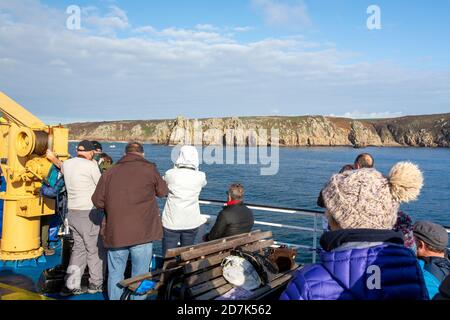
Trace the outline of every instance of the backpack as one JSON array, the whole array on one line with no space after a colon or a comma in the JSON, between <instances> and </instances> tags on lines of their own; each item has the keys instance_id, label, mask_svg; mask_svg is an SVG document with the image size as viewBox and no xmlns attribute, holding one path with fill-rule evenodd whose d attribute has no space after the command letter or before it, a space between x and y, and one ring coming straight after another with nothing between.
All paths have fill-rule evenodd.
<instances>
[{"instance_id":1,"label":"backpack","mask_svg":"<svg viewBox=\"0 0 450 320\"><path fill-rule=\"evenodd\" d=\"M256 253L248 252L240 248L238 248L230 252L232 256L237 256L246 259L254 268L261 279L261 284L265 285L271 281L279 272L278 266L266 257L260 254Z\"/></svg>"},{"instance_id":2,"label":"backpack","mask_svg":"<svg viewBox=\"0 0 450 320\"><path fill-rule=\"evenodd\" d=\"M269 248L269 254L268 259L278 267L279 272L286 272L293 269L295 265L295 259L297 254L297 250L288 248L287 246L282 246L278 248Z\"/></svg>"},{"instance_id":3,"label":"backpack","mask_svg":"<svg viewBox=\"0 0 450 320\"><path fill-rule=\"evenodd\" d=\"M262 284L262 280L259 275L254 266L246 258L239 256L235 255L231 255L222 260L223 277L230 283L235 286L243 289L249 291L259 288Z\"/></svg>"},{"instance_id":4,"label":"backpack","mask_svg":"<svg viewBox=\"0 0 450 320\"><path fill-rule=\"evenodd\" d=\"M60 171L56 166L52 165L47 176L43 181L41 188L41 196L52 199L57 199L60 194L65 191L65 184L64 179Z\"/></svg>"}]
</instances>

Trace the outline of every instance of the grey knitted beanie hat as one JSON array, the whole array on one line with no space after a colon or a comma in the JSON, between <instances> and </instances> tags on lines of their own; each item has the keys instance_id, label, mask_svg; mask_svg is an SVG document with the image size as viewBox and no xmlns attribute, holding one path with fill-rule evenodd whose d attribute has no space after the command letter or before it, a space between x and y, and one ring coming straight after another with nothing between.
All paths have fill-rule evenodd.
<instances>
[{"instance_id":1,"label":"grey knitted beanie hat","mask_svg":"<svg viewBox=\"0 0 450 320\"><path fill-rule=\"evenodd\" d=\"M417 166L408 162L402 162L395 165L387 178L375 169L363 169L351 171L347 171L341 174L334 175L322 192L325 205L329 213L339 225L342 229L392 229L396 222L400 203L413 201L417 199L423 185L423 175Z\"/></svg>"}]
</instances>

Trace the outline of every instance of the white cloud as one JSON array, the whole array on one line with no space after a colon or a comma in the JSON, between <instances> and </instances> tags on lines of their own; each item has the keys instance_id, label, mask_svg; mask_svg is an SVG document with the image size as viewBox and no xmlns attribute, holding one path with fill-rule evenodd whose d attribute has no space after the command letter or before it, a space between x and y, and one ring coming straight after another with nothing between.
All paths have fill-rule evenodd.
<instances>
[{"instance_id":1,"label":"white cloud","mask_svg":"<svg viewBox=\"0 0 450 320\"><path fill-rule=\"evenodd\" d=\"M229 40L224 37L220 34L215 32L195 31L187 29L183 29L172 27L171 28L167 28L159 32L160 36L166 37L182 39L189 40L196 40L214 42L226 41Z\"/></svg>"},{"instance_id":2,"label":"white cloud","mask_svg":"<svg viewBox=\"0 0 450 320\"><path fill-rule=\"evenodd\" d=\"M210 24L198 24L194 27L199 30L212 32L221 30L217 27Z\"/></svg>"},{"instance_id":3,"label":"white cloud","mask_svg":"<svg viewBox=\"0 0 450 320\"><path fill-rule=\"evenodd\" d=\"M115 5L111 5L108 12L104 15L100 14L99 9L95 7L91 6L82 9L83 16L82 17L82 26L86 25L87 28L92 29L92 28L96 31L101 35L114 36L116 32L121 30L125 30L131 27L126 12Z\"/></svg>"},{"instance_id":4,"label":"white cloud","mask_svg":"<svg viewBox=\"0 0 450 320\"><path fill-rule=\"evenodd\" d=\"M280 0L252 0L252 5L257 12L261 13L266 23L270 26L277 26L293 28L302 28L311 26L312 22L308 14L306 5L302 0L298 0L293 3Z\"/></svg>"},{"instance_id":5,"label":"white cloud","mask_svg":"<svg viewBox=\"0 0 450 320\"><path fill-rule=\"evenodd\" d=\"M254 30L254 28L249 26L245 26L243 27L236 27L232 28L233 31L238 32L246 32Z\"/></svg>"},{"instance_id":6,"label":"white cloud","mask_svg":"<svg viewBox=\"0 0 450 320\"><path fill-rule=\"evenodd\" d=\"M154 27L150 26L144 26L142 27L138 27L132 30L134 31L132 32L139 33L152 35L156 35L158 32Z\"/></svg>"},{"instance_id":7,"label":"white cloud","mask_svg":"<svg viewBox=\"0 0 450 320\"><path fill-rule=\"evenodd\" d=\"M169 39L187 41L200 41L213 43L226 42L233 42L229 34L223 34L218 32L202 31L197 28L193 29L188 29L172 27L159 30L151 26L143 26L143 27L134 28L133 32L137 34L144 34L151 37L155 37L159 39Z\"/></svg>"},{"instance_id":8,"label":"white cloud","mask_svg":"<svg viewBox=\"0 0 450 320\"><path fill-rule=\"evenodd\" d=\"M388 111L382 112L372 112L368 113L355 110L351 112L347 112L341 115L330 114L329 116L332 117L340 117L354 119L374 119L391 118L395 118L404 116L403 112L392 112Z\"/></svg>"},{"instance_id":9,"label":"white cloud","mask_svg":"<svg viewBox=\"0 0 450 320\"><path fill-rule=\"evenodd\" d=\"M273 109L269 112L271 112L271 114L275 115L279 115L280 114L280 110L277 109Z\"/></svg>"},{"instance_id":10,"label":"white cloud","mask_svg":"<svg viewBox=\"0 0 450 320\"><path fill-rule=\"evenodd\" d=\"M160 30L150 26L132 29L131 23L122 11L111 9L104 15L92 8L88 10L91 16L103 17L111 15L128 24L128 35L115 36L95 26L79 31L70 31L65 28L66 12L48 8L36 1L26 0L34 9L27 12L22 1L0 2L0 15L6 19L0 19L0 89L39 116L64 122L90 120L173 118L179 114L194 117L245 115L259 115L275 109L281 114L350 114L359 109L360 115L380 114L388 110L395 114L448 112L450 101L450 70L410 70L386 63L352 63L355 52L342 52L326 44L310 41L304 37L273 38L250 42L239 42L223 28L217 31L173 27ZM27 13L38 12L40 20L28 17Z\"/></svg>"}]
</instances>

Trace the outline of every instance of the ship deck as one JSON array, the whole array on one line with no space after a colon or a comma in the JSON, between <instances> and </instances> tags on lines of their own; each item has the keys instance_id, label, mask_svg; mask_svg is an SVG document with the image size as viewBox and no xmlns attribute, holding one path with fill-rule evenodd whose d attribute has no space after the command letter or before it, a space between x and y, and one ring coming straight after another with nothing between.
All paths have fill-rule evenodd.
<instances>
[{"instance_id":1,"label":"ship deck","mask_svg":"<svg viewBox=\"0 0 450 320\"><path fill-rule=\"evenodd\" d=\"M55 255L47 257L42 257L35 261L31 261L17 262L13 263L0 261L0 300L46 300L50 299L59 300L107 300L107 296L105 293L92 295L88 294L76 296L64 297L57 294L47 294L43 295L40 290L40 279L43 271L53 268L61 264L62 244L60 240L54 243ZM318 221L323 214L322 212L288 208L272 207L247 204L251 209L263 211L277 212L292 215L298 215L312 219L313 227L304 227L260 221L255 221L255 225L266 227L285 229L295 232L310 233L312 236L312 246L275 241L276 245L287 245L287 246L305 250L312 253L312 262L316 261L316 254L317 238L321 231ZM200 200L201 206L223 206L224 202L211 200ZM206 215L209 224L213 223L217 217ZM0 204L0 233L1 235L2 211L2 207ZM148 299L154 299L155 297L149 295ZM160 256L156 264L159 265Z\"/></svg>"},{"instance_id":2,"label":"ship deck","mask_svg":"<svg viewBox=\"0 0 450 320\"><path fill-rule=\"evenodd\" d=\"M61 261L61 245L59 241L55 247L56 253L52 256L41 258L37 261L23 263L22 265L10 263L2 263L0 266L0 300L86 300L106 300L106 296L103 294L96 294L92 295L88 294L68 297L63 297L58 294L53 294L43 295L39 293L39 280L43 271L58 266Z\"/></svg>"}]
</instances>

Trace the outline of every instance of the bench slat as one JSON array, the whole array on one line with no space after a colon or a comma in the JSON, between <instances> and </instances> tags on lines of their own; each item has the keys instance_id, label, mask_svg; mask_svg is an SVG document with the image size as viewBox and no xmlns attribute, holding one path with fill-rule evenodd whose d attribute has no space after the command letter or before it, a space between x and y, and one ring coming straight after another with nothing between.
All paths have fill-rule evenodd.
<instances>
[{"instance_id":1,"label":"bench slat","mask_svg":"<svg viewBox=\"0 0 450 320\"><path fill-rule=\"evenodd\" d=\"M233 286L229 284L226 284L218 288L212 290L206 293L195 298L195 300L202 300L200 301L212 300L222 295L223 295L232 289L233 289Z\"/></svg>"},{"instance_id":2,"label":"bench slat","mask_svg":"<svg viewBox=\"0 0 450 320\"><path fill-rule=\"evenodd\" d=\"M221 243L212 244L203 248L191 250L191 251L184 252L180 253L181 261L187 261L214 253L237 247L242 246L246 244L272 237L272 232L268 231L269 232L262 232L258 234L232 240L228 240L224 239Z\"/></svg>"},{"instance_id":3,"label":"bench slat","mask_svg":"<svg viewBox=\"0 0 450 320\"><path fill-rule=\"evenodd\" d=\"M209 268L215 266L219 264L223 261L223 259L230 255L230 251L226 251L228 252L225 252L210 256L190 263L184 266L184 272L185 274L189 274L197 271L203 269Z\"/></svg>"},{"instance_id":4,"label":"bench slat","mask_svg":"<svg viewBox=\"0 0 450 320\"><path fill-rule=\"evenodd\" d=\"M270 240L265 240L254 243L247 246L242 247L243 250L246 251L251 252L253 253L269 247L275 244L273 239L268 239Z\"/></svg>"},{"instance_id":5,"label":"bench slat","mask_svg":"<svg viewBox=\"0 0 450 320\"><path fill-rule=\"evenodd\" d=\"M215 268L189 277L185 279L184 283L185 283L187 287L191 287L196 285L218 277L222 276L222 267L220 266Z\"/></svg>"},{"instance_id":6,"label":"bench slat","mask_svg":"<svg viewBox=\"0 0 450 320\"><path fill-rule=\"evenodd\" d=\"M280 276L272 280L271 282L264 286L253 291L253 293L249 300L254 300L262 298L263 295L268 293L275 288L280 286L291 280L296 269L295 269L282 274L280 274Z\"/></svg>"},{"instance_id":7,"label":"bench slat","mask_svg":"<svg viewBox=\"0 0 450 320\"><path fill-rule=\"evenodd\" d=\"M184 252L189 251L192 249L200 249L204 247L220 243L222 243L224 239L228 241L240 238L247 237L255 235L262 233L261 229L248 233L232 236L227 238L219 239L208 242L201 243L194 246L192 246L177 248L167 250L165 257L165 259L168 259L173 258L179 255Z\"/></svg>"},{"instance_id":8,"label":"bench slat","mask_svg":"<svg viewBox=\"0 0 450 320\"><path fill-rule=\"evenodd\" d=\"M197 296L209 291L227 284L227 281L222 277L220 277L210 281L200 284L188 289L188 294L192 297Z\"/></svg>"},{"instance_id":9,"label":"bench slat","mask_svg":"<svg viewBox=\"0 0 450 320\"><path fill-rule=\"evenodd\" d=\"M160 270L156 270L158 271L148 273L143 275L137 276L133 278L127 279L120 282L120 285L123 287L128 287L132 284L136 283L137 282L141 282L145 280L149 280L161 275L162 271Z\"/></svg>"}]
</instances>

